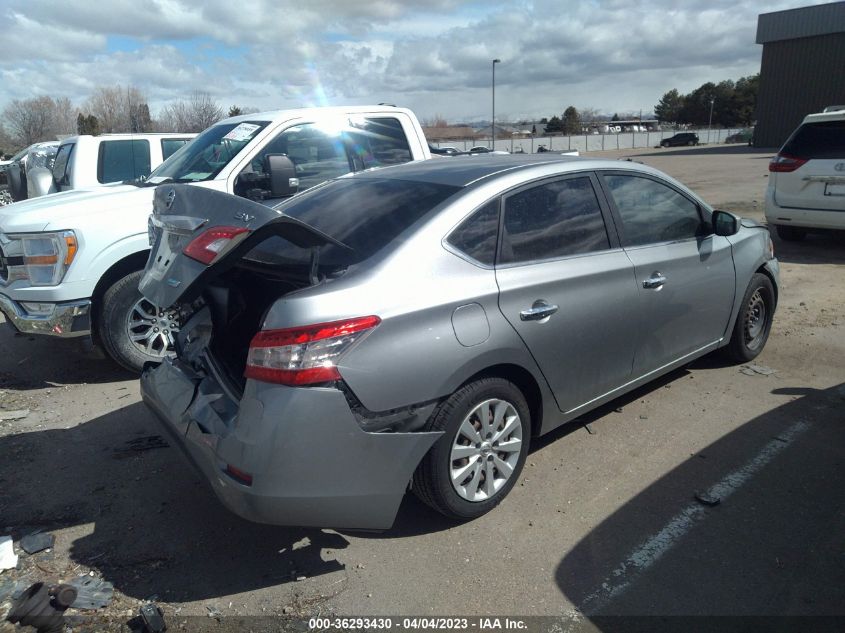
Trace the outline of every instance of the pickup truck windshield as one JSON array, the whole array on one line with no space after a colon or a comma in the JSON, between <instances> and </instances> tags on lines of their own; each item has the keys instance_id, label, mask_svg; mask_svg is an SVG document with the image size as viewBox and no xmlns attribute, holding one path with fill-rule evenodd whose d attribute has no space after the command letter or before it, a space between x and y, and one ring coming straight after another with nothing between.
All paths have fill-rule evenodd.
<instances>
[{"instance_id":1,"label":"pickup truck windshield","mask_svg":"<svg viewBox=\"0 0 845 633\"><path fill-rule=\"evenodd\" d=\"M164 182L179 182L186 183L212 179L267 125L267 121L251 121L253 122L227 123L215 125L206 130L170 157L151 173L146 182L152 185L160 184Z\"/></svg>"}]
</instances>

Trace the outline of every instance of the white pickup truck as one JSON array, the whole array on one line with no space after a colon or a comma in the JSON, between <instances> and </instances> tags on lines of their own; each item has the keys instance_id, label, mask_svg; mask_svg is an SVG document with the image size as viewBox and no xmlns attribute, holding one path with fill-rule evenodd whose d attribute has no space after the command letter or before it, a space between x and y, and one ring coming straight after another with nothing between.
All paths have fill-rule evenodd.
<instances>
[{"instance_id":1,"label":"white pickup truck","mask_svg":"<svg viewBox=\"0 0 845 633\"><path fill-rule=\"evenodd\" d=\"M149 253L147 226L155 186L166 183L189 183L257 200L271 200L274 155L284 154L294 163L300 191L349 172L431 158L421 124L410 110L388 106L358 106L291 110L245 115L226 119L210 127L160 165L145 181L57 193L0 208L0 310L16 331L60 337L91 337L94 343L125 368L139 371L145 362L158 360L172 351L173 335L180 325L177 316L147 302L136 289Z\"/></svg>"}]
</instances>

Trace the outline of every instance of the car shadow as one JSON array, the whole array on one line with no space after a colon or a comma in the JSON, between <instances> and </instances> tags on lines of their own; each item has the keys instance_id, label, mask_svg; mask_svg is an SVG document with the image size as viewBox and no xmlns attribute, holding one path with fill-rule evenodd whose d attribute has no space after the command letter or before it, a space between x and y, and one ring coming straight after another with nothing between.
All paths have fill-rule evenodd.
<instances>
[{"instance_id":1,"label":"car shadow","mask_svg":"<svg viewBox=\"0 0 845 633\"><path fill-rule=\"evenodd\" d=\"M842 615L841 587L845 581L841 544L845 526L845 488L841 484L845 439L845 384L826 389L784 388L772 391L794 399L753 419L699 451L621 505L565 554L555 570L555 580L562 594L578 608L576 617L586 616L596 630L613 630L622 623L617 616L768 615ZM644 629L664 628L653 618ZM715 490L722 496L708 498L706 492ZM684 620L687 627L706 624Z\"/></svg>"},{"instance_id":2,"label":"car shadow","mask_svg":"<svg viewBox=\"0 0 845 633\"><path fill-rule=\"evenodd\" d=\"M18 332L0 316L0 382L0 388L27 390L74 383L88 383L97 384L132 379L138 377L107 358L93 351L90 345L85 346L80 339L61 339L53 337L24 335Z\"/></svg>"},{"instance_id":3,"label":"car shadow","mask_svg":"<svg viewBox=\"0 0 845 633\"><path fill-rule=\"evenodd\" d=\"M190 601L230 595L344 569L333 552L346 548L349 541L337 532L315 529L290 529L247 522L226 510L177 448L147 438L158 435L159 426L142 403L137 403L71 428L47 430L0 437L0 516L16 540L37 529L48 531L75 527L74 539L69 550L70 562L94 568L126 595L142 600L154 594L167 601Z\"/></svg>"},{"instance_id":4,"label":"car shadow","mask_svg":"<svg viewBox=\"0 0 845 633\"><path fill-rule=\"evenodd\" d=\"M769 228L775 245L775 254L779 261L783 263L810 264L845 264L845 230L836 231L832 230L825 231L815 230L808 232L805 238L800 241L785 241L778 236L775 228L770 224Z\"/></svg>"},{"instance_id":5,"label":"car shadow","mask_svg":"<svg viewBox=\"0 0 845 633\"><path fill-rule=\"evenodd\" d=\"M711 145L687 146L676 148L666 148L657 155L654 151L628 155L633 158L637 157L672 156L699 156L722 155L749 155L749 158L762 158L756 155L769 152L773 155L777 153L777 148L758 148L752 147L742 144L715 144ZM763 157L768 160L769 157Z\"/></svg>"}]
</instances>

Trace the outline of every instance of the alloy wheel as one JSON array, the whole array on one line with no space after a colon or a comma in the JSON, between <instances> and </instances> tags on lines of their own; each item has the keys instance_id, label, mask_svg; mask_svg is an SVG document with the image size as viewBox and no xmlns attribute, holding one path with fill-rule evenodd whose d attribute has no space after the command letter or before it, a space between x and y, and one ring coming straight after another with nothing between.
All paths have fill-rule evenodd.
<instances>
[{"instance_id":1,"label":"alloy wheel","mask_svg":"<svg viewBox=\"0 0 845 633\"><path fill-rule=\"evenodd\" d=\"M138 350L147 355L155 357L164 357L174 353L174 334L179 331L180 323L176 311L161 309L143 297L134 304L127 317L127 331L129 339Z\"/></svg>"},{"instance_id":2,"label":"alloy wheel","mask_svg":"<svg viewBox=\"0 0 845 633\"><path fill-rule=\"evenodd\" d=\"M523 441L521 420L515 407L509 402L499 399L489 399L479 404L464 418L453 440L450 456L450 478L454 489L462 498L472 502L480 502L491 498L502 488L512 475L519 460Z\"/></svg>"}]
</instances>

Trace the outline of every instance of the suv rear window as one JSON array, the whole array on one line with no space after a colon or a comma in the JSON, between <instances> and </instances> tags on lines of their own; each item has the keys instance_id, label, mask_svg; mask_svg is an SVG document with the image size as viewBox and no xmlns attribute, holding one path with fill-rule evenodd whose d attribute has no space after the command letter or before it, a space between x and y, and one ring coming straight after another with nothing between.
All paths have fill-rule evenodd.
<instances>
[{"instance_id":1,"label":"suv rear window","mask_svg":"<svg viewBox=\"0 0 845 633\"><path fill-rule=\"evenodd\" d=\"M461 188L451 186L421 182L380 179L342 180L334 181L296 197L276 207L279 211L298 219L340 241L353 249L352 253L332 245L322 247L320 257L321 265L329 268L354 264L369 258L396 239L399 235ZM246 259L271 264L309 265L311 254L309 249L297 247L279 236L264 241L247 255Z\"/></svg>"},{"instance_id":2,"label":"suv rear window","mask_svg":"<svg viewBox=\"0 0 845 633\"><path fill-rule=\"evenodd\" d=\"M790 137L781 149L781 153L803 159L838 159L845 158L845 120L827 121L802 124Z\"/></svg>"}]
</instances>

